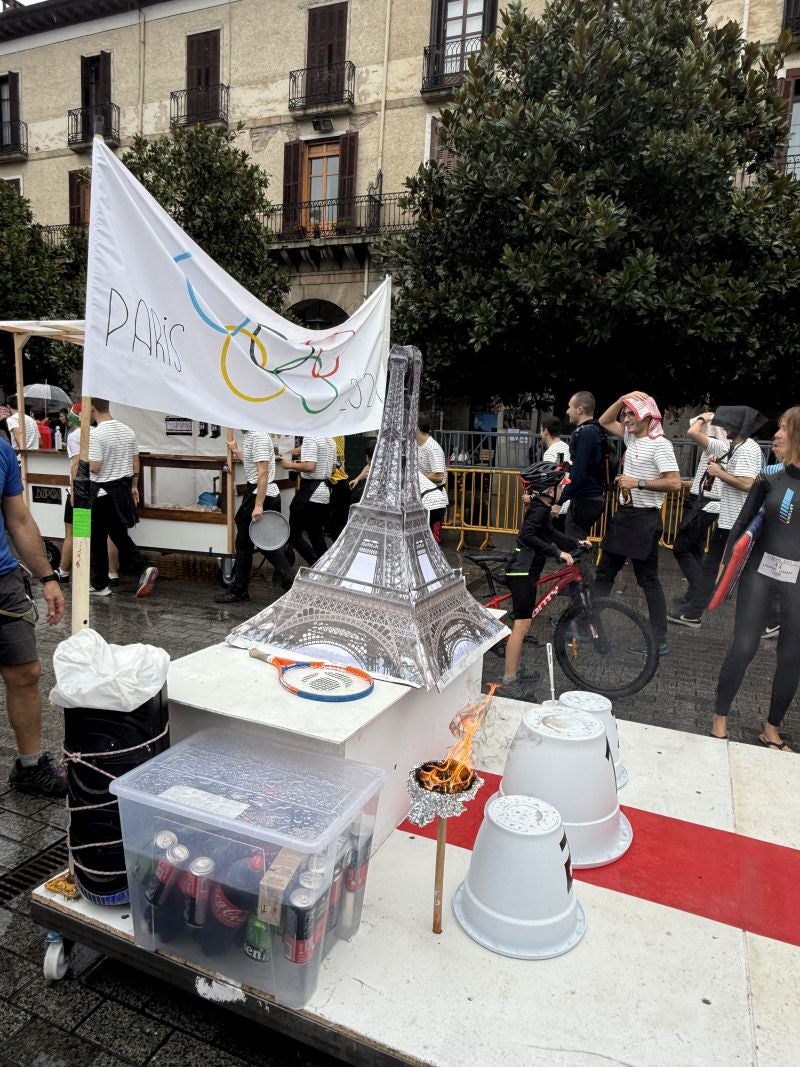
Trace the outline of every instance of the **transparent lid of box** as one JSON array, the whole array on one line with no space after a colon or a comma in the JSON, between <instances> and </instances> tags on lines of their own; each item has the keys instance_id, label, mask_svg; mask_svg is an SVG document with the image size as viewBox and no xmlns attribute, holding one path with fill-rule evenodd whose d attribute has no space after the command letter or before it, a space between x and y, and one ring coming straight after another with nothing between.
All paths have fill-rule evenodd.
<instances>
[{"instance_id":1,"label":"transparent lid of box","mask_svg":"<svg viewBox=\"0 0 800 1067\"><path fill-rule=\"evenodd\" d=\"M160 814L168 813L258 840L275 842L309 854L321 850L348 827L384 784L384 770L353 761L302 750L243 733L215 728L198 732L111 783L110 790L122 800L153 807Z\"/></svg>"}]
</instances>

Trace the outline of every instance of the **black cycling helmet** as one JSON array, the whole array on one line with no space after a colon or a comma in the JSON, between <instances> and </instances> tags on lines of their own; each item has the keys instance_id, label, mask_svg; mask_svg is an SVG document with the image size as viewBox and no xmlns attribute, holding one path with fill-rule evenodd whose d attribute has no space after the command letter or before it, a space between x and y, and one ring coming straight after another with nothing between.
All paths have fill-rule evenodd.
<instances>
[{"instance_id":1,"label":"black cycling helmet","mask_svg":"<svg viewBox=\"0 0 800 1067\"><path fill-rule=\"evenodd\" d=\"M539 462L531 465L520 472L520 478L525 488L537 493L543 493L547 490L556 486L561 482L564 476L564 471L559 465L548 462Z\"/></svg>"}]
</instances>

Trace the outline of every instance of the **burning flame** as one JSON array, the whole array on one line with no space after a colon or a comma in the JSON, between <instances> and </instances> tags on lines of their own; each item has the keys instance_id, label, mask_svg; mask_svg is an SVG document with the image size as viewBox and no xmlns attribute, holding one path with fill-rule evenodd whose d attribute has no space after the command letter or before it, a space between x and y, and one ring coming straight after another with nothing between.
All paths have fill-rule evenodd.
<instances>
[{"instance_id":1,"label":"burning flame","mask_svg":"<svg viewBox=\"0 0 800 1067\"><path fill-rule=\"evenodd\" d=\"M450 731L460 739L448 751L443 761L432 761L422 765L417 773L418 782L426 789L433 792L450 793L461 793L470 787L475 775L471 765L471 754L474 736L484 721L494 693L500 683L490 683L488 694L477 704L469 706L461 712L457 713L450 725Z\"/></svg>"}]
</instances>

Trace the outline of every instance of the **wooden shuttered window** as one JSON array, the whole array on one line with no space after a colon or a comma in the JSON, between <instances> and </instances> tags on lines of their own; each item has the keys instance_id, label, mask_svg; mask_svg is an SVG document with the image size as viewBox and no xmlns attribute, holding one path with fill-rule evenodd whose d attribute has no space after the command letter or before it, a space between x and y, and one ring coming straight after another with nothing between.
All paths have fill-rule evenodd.
<instances>
[{"instance_id":1,"label":"wooden shuttered window","mask_svg":"<svg viewBox=\"0 0 800 1067\"><path fill-rule=\"evenodd\" d=\"M344 63L346 55L347 15L348 3L344 2L309 9L308 17L307 67L329 66Z\"/></svg>"},{"instance_id":2,"label":"wooden shuttered window","mask_svg":"<svg viewBox=\"0 0 800 1067\"><path fill-rule=\"evenodd\" d=\"M99 71L97 97L97 104L104 105L110 104L112 99L111 84L111 63L112 53L108 51L101 51L99 57Z\"/></svg>"},{"instance_id":3,"label":"wooden shuttered window","mask_svg":"<svg viewBox=\"0 0 800 1067\"><path fill-rule=\"evenodd\" d=\"M347 14L348 4L343 2L310 9L308 13L307 67L306 78L306 98L312 101L326 102L340 98L344 88L347 28Z\"/></svg>"},{"instance_id":4,"label":"wooden shuttered window","mask_svg":"<svg viewBox=\"0 0 800 1067\"><path fill-rule=\"evenodd\" d=\"M442 140L442 130L440 120L434 116L431 121L430 153L429 157L430 161L438 163L449 173L457 157L456 153L445 144Z\"/></svg>"},{"instance_id":5,"label":"wooden shuttered window","mask_svg":"<svg viewBox=\"0 0 800 1067\"><path fill-rule=\"evenodd\" d=\"M448 9L451 13L453 0L434 0L432 7L430 43L435 46L443 44L446 38L446 28ZM495 31L497 23L498 4L497 0L483 0L482 9L482 23L481 32L483 36L488 36ZM459 4L464 0L458 0Z\"/></svg>"},{"instance_id":6,"label":"wooden shuttered window","mask_svg":"<svg viewBox=\"0 0 800 1067\"><path fill-rule=\"evenodd\" d=\"M308 157L310 145L318 146L321 142L288 141L284 147L283 197L282 230L288 234L296 234L300 228L312 232L317 228L335 225L344 229L353 224L355 216L355 199L357 187L358 145L358 132L347 132L338 139L338 143L324 142L331 150L328 154L336 160L338 148L338 187L334 197L326 184L319 199L311 194L311 170ZM329 206L322 205L319 200L325 200ZM315 205L309 209L308 204L313 200Z\"/></svg>"},{"instance_id":7,"label":"wooden shuttered window","mask_svg":"<svg viewBox=\"0 0 800 1067\"><path fill-rule=\"evenodd\" d=\"M69 224L73 226L87 225L89 221L90 211L91 189L90 185L81 180L79 170L68 171L69 209Z\"/></svg>"},{"instance_id":8,"label":"wooden shuttered window","mask_svg":"<svg viewBox=\"0 0 800 1067\"><path fill-rule=\"evenodd\" d=\"M302 186L305 146L303 140L294 140L286 143L284 147L283 194L283 205L282 228L285 234L293 234L301 224L300 211L300 204L303 200L302 191Z\"/></svg>"},{"instance_id":9,"label":"wooden shuttered window","mask_svg":"<svg viewBox=\"0 0 800 1067\"><path fill-rule=\"evenodd\" d=\"M221 31L217 29L187 36L186 57L187 119L191 123L215 120L219 115L221 70L220 55Z\"/></svg>"},{"instance_id":10,"label":"wooden shuttered window","mask_svg":"<svg viewBox=\"0 0 800 1067\"><path fill-rule=\"evenodd\" d=\"M782 170L786 168L788 164L796 173L800 175L800 68L787 69L785 76L778 81L778 93L783 97L786 103L786 120L789 127L788 142L779 149L776 158L776 166Z\"/></svg>"},{"instance_id":11,"label":"wooden shuttered window","mask_svg":"<svg viewBox=\"0 0 800 1067\"><path fill-rule=\"evenodd\" d=\"M18 72L9 72L6 76L8 80L9 92L9 116L11 124L11 136L12 140L19 140L20 104L20 81Z\"/></svg>"}]
</instances>

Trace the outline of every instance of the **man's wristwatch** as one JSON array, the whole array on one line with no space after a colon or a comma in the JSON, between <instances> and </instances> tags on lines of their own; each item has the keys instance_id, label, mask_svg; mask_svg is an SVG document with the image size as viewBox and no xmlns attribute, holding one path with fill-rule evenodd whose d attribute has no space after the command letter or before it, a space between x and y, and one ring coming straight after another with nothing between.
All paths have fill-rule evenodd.
<instances>
[{"instance_id":1,"label":"man's wristwatch","mask_svg":"<svg viewBox=\"0 0 800 1067\"><path fill-rule=\"evenodd\" d=\"M646 490L647 484L647 480L641 477L638 481L638 490Z\"/></svg>"},{"instance_id":2,"label":"man's wristwatch","mask_svg":"<svg viewBox=\"0 0 800 1067\"><path fill-rule=\"evenodd\" d=\"M60 580L59 575L53 572L44 576L40 577L40 581L43 585L48 582L53 581L57 581L60 585Z\"/></svg>"}]
</instances>

